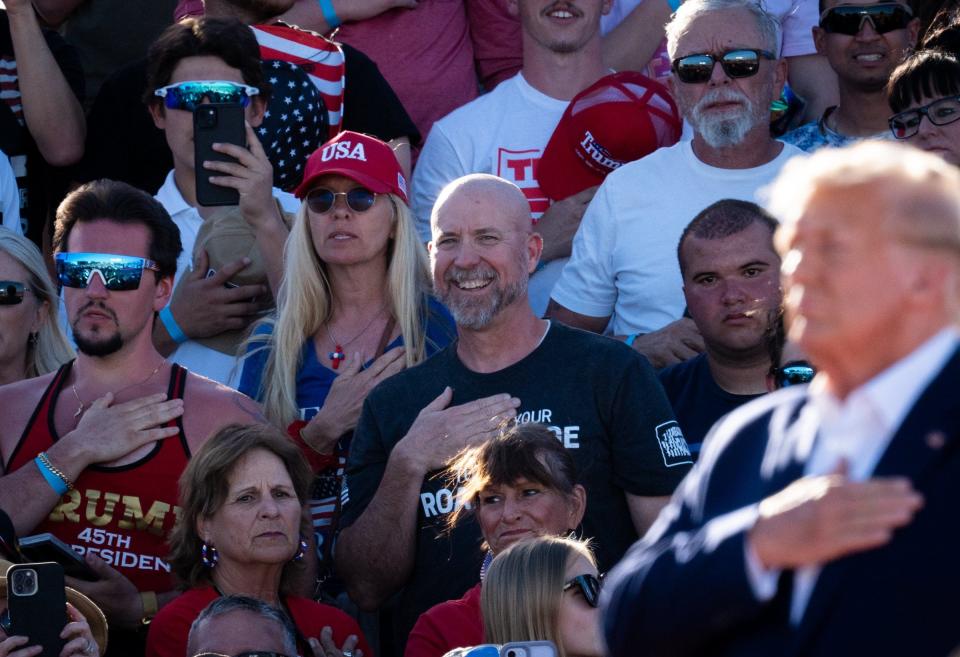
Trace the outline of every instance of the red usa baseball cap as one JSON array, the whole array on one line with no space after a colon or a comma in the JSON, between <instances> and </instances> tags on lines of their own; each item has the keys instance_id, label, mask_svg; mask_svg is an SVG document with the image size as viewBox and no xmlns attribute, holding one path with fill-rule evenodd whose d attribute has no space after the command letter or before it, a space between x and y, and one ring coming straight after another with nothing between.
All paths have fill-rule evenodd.
<instances>
[{"instance_id":1,"label":"red usa baseball cap","mask_svg":"<svg viewBox=\"0 0 960 657\"><path fill-rule=\"evenodd\" d=\"M350 131L343 131L313 152L307 160L303 181L294 191L295 197L303 199L319 177L329 174L338 174L349 178L376 193L394 193L408 203L406 181L399 163L390 146L384 142L372 136Z\"/></svg>"},{"instance_id":2,"label":"red usa baseball cap","mask_svg":"<svg viewBox=\"0 0 960 657\"><path fill-rule=\"evenodd\" d=\"M573 98L556 128L537 166L536 175L542 191L552 200L561 200L602 182L608 173L628 162L641 158L662 146L674 145L680 137L682 125L677 106L665 86L636 72L625 71L605 76Z\"/></svg>"}]
</instances>

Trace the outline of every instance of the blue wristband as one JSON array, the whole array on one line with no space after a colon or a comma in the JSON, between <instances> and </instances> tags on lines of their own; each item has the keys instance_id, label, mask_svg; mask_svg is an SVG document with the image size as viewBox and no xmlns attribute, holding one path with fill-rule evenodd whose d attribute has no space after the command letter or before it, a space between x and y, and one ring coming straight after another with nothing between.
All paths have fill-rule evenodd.
<instances>
[{"instance_id":1,"label":"blue wristband","mask_svg":"<svg viewBox=\"0 0 960 657\"><path fill-rule=\"evenodd\" d=\"M329 29L335 28L341 24L341 22L336 13L331 0L318 0L318 4Z\"/></svg>"},{"instance_id":2,"label":"blue wristband","mask_svg":"<svg viewBox=\"0 0 960 657\"><path fill-rule=\"evenodd\" d=\"M676 12L680 5L682 4L683 0L666 0L668 5L672 12Z\"/></svg>"},{"instance_id":3,"label":"blue wristband","mask_svg":"<svg viewBox=\"0 0 960 657\"><path fill-rule=\"evenodd\" d=\"M641 334L637 333L633 333L628 336L625 340L625 344L630 347L632 347L636 339Z\"/></svg>"},{"instance_id":4,"label":"blue wristband","mask_svg":"<svg viewBox=\"0 0 960 657\"><path fill-rule=\"evenodd\" d=\"M39 456L34 459L34 463L48 484L58 495L62 496L68 492L69 488L65 481L53 472Z\"/></svg>"},{"instance_id":5,"label":"blue wristband","mask_svg":"<svg viewBox=\"0 0 960 657\"><path fill-rule=\"evenodd\" d=\"M175 320L169 305L159 311L159 317L169 335L177 344L181 344L187 341L188 337L179 326Z\"/></svg>"}]
</instances>

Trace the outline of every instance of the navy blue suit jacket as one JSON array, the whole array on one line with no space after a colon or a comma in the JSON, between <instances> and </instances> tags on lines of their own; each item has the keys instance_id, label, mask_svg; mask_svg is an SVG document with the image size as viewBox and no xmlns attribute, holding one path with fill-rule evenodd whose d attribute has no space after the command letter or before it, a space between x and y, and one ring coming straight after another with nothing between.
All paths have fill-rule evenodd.
<instances>
[{"instance_id":1,"label":"navy blue suit jacket","mask_svg":"<svg viewBox=\"0 0 960 657\"><path fill-rule=\"evenodd\" d=\"M757 503L804 474L803 436L816 431L815 418L807 411L806 387L786 389L745 405L720 422L705 442L702 456L646 536L632 547L604 584L604 626L611 657L669 656L844 657L942 657L960 643L960 397L960 353L958 349L919 398L880 459L873 476L906 476L924 497L924 507L886 546L841 558L824 565L798 627L788 622L793 572L782 573L773 600L758 602L748 581L745 562L746 534L755 521Z\"/></svg>"}]
</instances>

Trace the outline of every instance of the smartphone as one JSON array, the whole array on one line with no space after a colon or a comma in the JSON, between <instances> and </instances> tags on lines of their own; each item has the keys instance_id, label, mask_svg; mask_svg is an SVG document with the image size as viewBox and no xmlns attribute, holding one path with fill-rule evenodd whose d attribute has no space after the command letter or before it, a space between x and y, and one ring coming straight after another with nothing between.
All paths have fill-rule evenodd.
<instances>
[{"instance_id":1,"label":"smartphone","mask_svg":"<svg viewBox=\"0 0 960 657\"><path fill-rule=\"evenodd\" d=\"M196 198L199 204L205 206L239 205L239 192L231 188L213 184L209 180L209 176L222 175L203 167L203 161L221 161L236 162L236 159L213 150L212 145L216 143L229 143L239 145L246 148L246 136L244 108L238 103L201 104L193 112Z\"/></svg>"},{"instance_id":2,"label":"smartphone","mask_svg":"<svg viewBox=\"0 0 960 657\"><path fill-rule=\"evenodd\" d=\"M68 545L50 533L45 533L36 535L24 537L18 541L20 552L30 562L56 562L62 566L66 575L87 581L95 581L99 579L96 573L91 569L80 555Z\"/></svg>"},{"instance_id":3,"label":"smartphone","mask_svg":"<svg viewBox=\"0 0 960 657\"><path fill-rule=\"evenodd\" d=\"M500 657L557 657L557 651L555 645L550 641L524 641L522 642L512 642L503 645L500 650Z\"/></svg>"},{"instance_id":4,"label":"smartphone","mask_svg":"<svg viewBox=\"0 0 960 657\"><path fill-rule=\"evenodd\" d=\"M7 593L10 634L29 637L29 645L43 647L39 657L59 657L65 643L59 636L67 622L65 587L63 567L58 564L49 562L12 565L7 572Z\"/></svg>"}]
</instances>

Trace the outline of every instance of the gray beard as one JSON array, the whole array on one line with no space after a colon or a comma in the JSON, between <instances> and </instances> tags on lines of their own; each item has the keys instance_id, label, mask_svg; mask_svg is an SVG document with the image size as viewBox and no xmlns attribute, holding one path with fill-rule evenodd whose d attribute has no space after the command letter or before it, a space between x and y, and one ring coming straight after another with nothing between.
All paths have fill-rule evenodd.
<instances>
[{"instance_id":1,"label":"gray beard","mask_svg":"<svg viewBox=\"0 0 960 657\"><path fill-rule=\"evenodd\" d=\"M735 115L729 115L717 117L702 114L701 107L716 100L718 96L712 95L706 96L691 109L690 119L696 132L700 135L707 144L713 148L720 148L736 146L743 142L746 136L758 123L757 110L753 102L744 96L738 94L736 99L745 101L746 106L745 110Z\"/></svg>"},{"instance_id":2,"label":"gray beard","mask_svg":"<svg viewBox=\"0 0 960 657\"><path fill-rule=\"evenodd\" d=\"M472 330L480 330L489 325L502 309L513 303L524 295L527 289L527 278L523 276L520 280L502 287L497 287L498 280L492 281L490 285L495 287L490 295L482 299L469 300L455 295L452 290L453 282L448 282L447 292L437 295L440 302L445 305L453 316L457 326Z\"/></svg>"}]
</instances>

